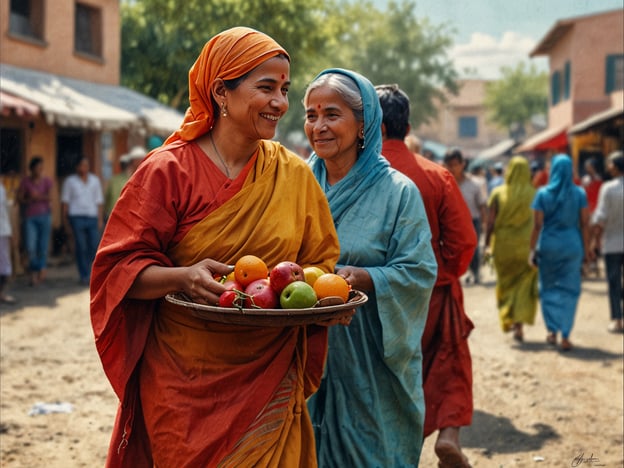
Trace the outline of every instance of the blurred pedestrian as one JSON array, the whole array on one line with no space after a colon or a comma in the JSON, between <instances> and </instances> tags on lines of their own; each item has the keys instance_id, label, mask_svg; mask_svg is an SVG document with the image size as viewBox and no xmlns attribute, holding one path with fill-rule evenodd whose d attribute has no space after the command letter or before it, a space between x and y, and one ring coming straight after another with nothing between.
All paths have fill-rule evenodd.
<instances>
[{"instance_id":1,"label":"blurred pedestrian","mask_svg":"<svg viewBox=\"0 0 624 468\"><path fill-rule=\"evenodd\" d=\"M570 337L581 289L581 269L584 258L592 259L593 255L589 245L589 212L586 195L583 189L573 183L572 159L567 154L558 154L552 159L548 185L539 189L536 194L531 206L534 212L534 225L530 239L529 264L535 264L538 269L540 304L548 332L547 342L555 346L557 342L557 334L561 333L561 349L568 352L572 347Z\"/></svg>"},{"instance_id":2,"label":"blurred pedestrian","mask_svg":"<svg viewBox=\"0 0 624 468\"><path fill-rule=\"evenodd\" d=\"M422 146L421 141L417 136L409 132L404 138L404 142L407 148L414 154L420 155Z\"/></svg>"},{"instance_id":3,"label":"blurred pedestrian","mask_svg":"<svg viewBox=\"0 0 624 468\"><path fill-rule=\"evenodd\" d=\"M315 432L319 467L417 467L420 458L425 407L422 385L422 363L421 340L427 317L427 309L437 270L426 213L418 190L411 180L391 167L382 154L382 110L374 88L368 79L350 70L330 69L322 72L307 88L304 99L305 117L304 130L314 151L308 162L327 196L340 243L340 256L336 271L355 288L369 293L369 301L359 308L349 327L332 327L329 331L329 346L324 375L317 393L307 400Z\"/></svg>"},{"instance_id":4,"label":"blurred pedestrian","mask_svg":"<svg viewBox=\"0 0 624 468\"><path fill-rule=\"evenodd\" d=\"M4 184L0 180L0 303L14 304L16 301L14 297L5 292L8 282L12 275L11 247L12 229L9 212L9 202Z\"/></svg>"},{"instance_id":5,"label":"blurred pedestrian","mask_svg":"<svg viewBox=\"0 0 624 468\"><path fill-rule=\"evenodd\" d=\"M538 294L536 269L527 263L531 233L533 228L533 215L531 204L535 195L535 190L531 184L530 171L527 160L521 156L514 156L510 160L505 177L505 183L494 189L488 201L488 214L485 238L486 257L491 252L496 273L496 295L500 324L503 332L513 331L513 336L516 341L523 342L523 324L533 325L537 308Z\"/></svg>"},{"instance_id":6,"label":"blurred pedestrian","mask_svg":"<svg viewBox=\"0 0 624 468\"><path fill-rule=\"evenodd\" d=\"M42 157L36 156L30 160L29 167L30 174L21 180L17 193L17 200L22 206L22 211L24 227L24 241L28 258L28 267L30 275L30 285L35 286L44 280L46 276L49 243L51 234L51 192L54 182L48 177L43 175L44 161Z\"/></svg>"},{"instance_id":7,"label":"blurred pedestrian","mask_svg":"<svg viewBox=\"0 0 624 468\"><path fill-rule=\"evenodd\" d=\"M480 284L480 268L481 258L479 245L483 231L482 226L486 219L486 208L487 200L486 195L485 180L482 184L470 175L466 173L466 164L462 152L457 148L453 148L448 150L444 157L444 165L454 177L458 184L463 197L470 211L474 230L476 234L477 244L469 267L471 272L472 278L468 277L465 282L470 283L471 280L476 284Z\"/></svg>"},{"instance_id":8,"label":"blurred pedestrian","mask_svg":"<svg viewBox=\"0 0 624 468\"><path fill-rule=\"evenodd\" d=\"M598 163L596 158L590 158L584 162L584 166L585 173L581 179L581 185L584 189L587 197L590 216L591 217L597 206L599 190L603 182L603 179L598 167ZM598 257L601 253L594 249L594 253L596 257L593 261L585 263L583 266L583 275L588 277L591 272L597 277L601 274L600 273L598 262Z\"/></svg>"},{"instance_id":9,"label":"blurred pedestrian","mask_svg":"<svg viewBox=\"0 0 624 468\"><path fill-rule=\"evenodd\" d=\"M585 173L581 179L581 184L585 191L586 192L590 214L593 213L596 208L598 200L598 193L603 182L603 178L598 169L597 161L595 158L591 158L585 161L584 166Z\"/></svg>"},{"instance_id":10,"label":"blurred pedestrian","mask_svg":"<svg viewBox=\"0 0 624 468\"><path fill-rule=\"evenodd\" d=\"M536 189L544 186L548 184L549 177L549 173L551 164L550 157L544 163L542 167L537 168L532 178L532 184Z\"/></svg>"},{"instance_id":11,"label":"blurred pedestrian","mask_svg":"<svg viewBox=\"0 0 624 468\"><path fill-rule=\"evenodd\" d=\"M439 430L434 448L442 467L469 467L468 461L462 452L459 437L460 428L471 424L473 412L472 373L471 357L468 342L469 334L474 327L472 322L465 313L460 278L466 271L471 260L477 241L472 225L472 217L454 178L447 169L417 154L412 153L404 142L405 135L409 130L409 97L396 85L381 85L376 87L383 112L382 128L383 142L382 153L393 167L409 177L418 187L422 196L432 236L432 245L438 266L437 278L429 304L427 319L421 342L423 351L423 385L426 409L425 413L424 438Z\"/></svg>"},{"instance_id":12,"label":"blurred pedestrian","mask_svg":"<svg viewBox=\"0 0 624 468\"><path fill-rule=\"evenodd\" d=\"M92 265L100 239L100 235L103 225L103 195L100 180L96 175L90 172L90 163L86 157L81 157L76 164L76 173L67 177L63 184L61 196L63 222L71 227L71 231L74 239L74 253L81 284L89 284Z\"/></svg>"},{"instance_id":13,"label":"blurred pedestrian","mask_svg":"<svg viewBox=\"0 0 624 468\"><path fill-rule=\"evenodd\" d=\"M504 167L501 162L497 162L492 166L491 171L491 177L487 184L488 196L492 193L493 189L505 183L505 179L503 175L504 171Z\"/></svg>"},{"instance_id":14,"label":"blurred pedestrian","mask_svg":"<svg viewBox=\"0 0 624 468\"><path fill-rule=\"evenodd\" d=\"M110 178L104 196L104 212L105 220L107 220L124 186L136 169L147 153L146 149L140 146L134 146L130 152L121 156L119 160L121 171Z\"/></svg>"},{"instance_id":15,"label":"blurred pedestrian","mask_svg":"<svg viewBox=\"0 0 624 468\"><path fill-rule=\"evenodd\" d=\"M605 266L608 285L611 323L607 329L612 332L619 333L624 332L623 313L624 249L624 152L616 151L608 155L607 168L613 179L603 184L599 191L597 206L592 218L593 228L593 237L592 241L594 252L599 251L604 255Z\"/></svg>"}]
</instances>

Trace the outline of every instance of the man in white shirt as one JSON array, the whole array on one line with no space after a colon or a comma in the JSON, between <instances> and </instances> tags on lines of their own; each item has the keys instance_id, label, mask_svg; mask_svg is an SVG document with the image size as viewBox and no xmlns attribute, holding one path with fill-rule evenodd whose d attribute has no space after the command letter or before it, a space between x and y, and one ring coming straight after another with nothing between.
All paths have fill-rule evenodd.
<instances>
[{"instance_id":1,"label":"man in white shirt","mask_svg":"<svg viewBox=\"0 0 624 468\"><path fill-rule=\"evenodd\" d=\"M482 230L482 226L486 219L486 190L468 175L465 172L465 161L461 152L458 148L454 148L447 151L444 158L444 165L455 178L466 203L470 211L478 242L470 266L470 271L475 284L480 283L480 242ZM465 280L469 283L469 277Z\"/></svg>"},{"instance_id":2,"label":"man in white shirt","mask_svg":"<svg viewBox=\"0 0 624 468\"><path fill-rule=\"evenodd\" d=\"M611 323L608 330L617 333L624 332L622 300L622 284L624 280L624 153L619 150L608 155L607 169L614 179L602 184L599 191L597 206L592 216L593 248L598 248L604 255L608 283Z\"/></svg>"},{"instance_id":3,"label":"man in white shirt","mask_svg":"<svg viewBox=\"0 0 624 468\"><path fill-rule=\"evenodd\" d=\"M103 224L103 194L99 177L89 172L90 167L89 160L83 156L76 165L76 173L68 177L63 184L61 197L63 222L71 227L75 245L75 256L81 283L85 285L89 284L92 263L94 259L100 239L100 235Z\"/></svg>"}]
</instances>

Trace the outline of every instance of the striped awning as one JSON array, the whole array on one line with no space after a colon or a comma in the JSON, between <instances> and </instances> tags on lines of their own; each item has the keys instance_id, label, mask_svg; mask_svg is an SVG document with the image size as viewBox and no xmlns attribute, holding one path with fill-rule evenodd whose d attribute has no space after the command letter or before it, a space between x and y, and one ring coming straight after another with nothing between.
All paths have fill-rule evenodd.
<instances>
[{"instance_id":1,"label":"striped awning","mask_svg":"<svg viewBox=\"0 0 624 468\"><path fill-rule=\"evenodd\" d=\"M150 133L166 136L178 129L183 119L183 114L172 108L164 105L154 99L124 87L90 82L3 64L0 68L0 88L2 92L35 105L49 124L64 127L88 128L98 130L143 129Z\"/></svg>"},{"instance_id":2,"label":"striped awning","mask_svg":"<svg viewBox=\"0 0 624 468\"><path fill-rule=\"evenodd\" d=\"M12 115L12 113L20 117L35 117L39 114L40 110L39 106L31 102L10 94L0 91L0 113L4 116Z\"/></svg>"}]
</instances>

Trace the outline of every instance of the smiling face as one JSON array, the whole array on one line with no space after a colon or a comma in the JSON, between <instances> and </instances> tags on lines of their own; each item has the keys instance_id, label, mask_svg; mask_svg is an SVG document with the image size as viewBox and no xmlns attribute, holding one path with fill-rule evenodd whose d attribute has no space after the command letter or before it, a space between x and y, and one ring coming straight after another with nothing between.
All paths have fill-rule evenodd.
<instances>
[{"instance_id":1,"label":"smiling face","mask_svg":"<svg viewBox=\"0 0 624 468\"><path fill-rule=\"evenodd\" d=\"M352 110L338 93L329 87L321 87L313 90L308 94L305 104L306 117L304 126L304 130L311 146L319 158L341 167L352 166L357 158L358 140L363 128L363 123L357 121Z\"/></svg>"},{"instance_id":2,"label":"smiling face","mask_svg":"<svg viewBox=\"0 0 624 468\"><path fill-rule=\"evenodd\" d=\"M274 137L279 119L285 114L289 106L287 93L290 85L290 64L286 58L278 57L272 57L257 67L233 90L226 90L226 103L228 116L223 119L235 125L240 133L253 140L262 139L270 139Z\"/></svg>"}]
</instances>

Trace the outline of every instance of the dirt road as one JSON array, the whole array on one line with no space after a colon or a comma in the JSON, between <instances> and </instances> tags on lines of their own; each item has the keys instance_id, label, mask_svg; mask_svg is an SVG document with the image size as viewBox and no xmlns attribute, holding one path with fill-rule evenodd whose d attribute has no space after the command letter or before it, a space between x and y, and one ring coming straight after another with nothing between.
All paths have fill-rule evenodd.
<instances>
[{"instance_id":1,"label":"dirt road","mask_svg":"<svg viewBox=\"0 0 624 468\"><path fill-rule=\"evenodd\" d=\"M545 331L539 312L536 324L525 331L525 343L519 346L499 329L494 294L494 278L486 272L485 284L465 287L465 303L476 327L470 339L473 361L475 413L472 427L463 429L460 437L473 467L578 467L593 466L620 467L624 466L623 336L607 333L608 306L604 279L585 280L572 338L576 349L565 354L545 344ZM94 348L88 313L88 290L77 283L75 269L69 265L51 270L48 283L35 289L27 286L25 278L19 277L12 283L11 293L20 300L16 306L0 305L0 467L103 467L117 402L103 373ZM432 437L425 441L421 467L436 467ZM37 403L69 403L71 407L61 405L41 408L64 410L68 412L29 415Z\"/></svg>"}]
</instances>

